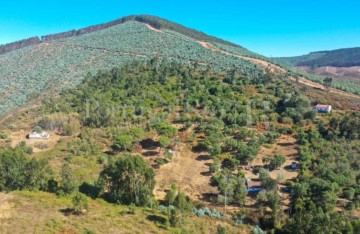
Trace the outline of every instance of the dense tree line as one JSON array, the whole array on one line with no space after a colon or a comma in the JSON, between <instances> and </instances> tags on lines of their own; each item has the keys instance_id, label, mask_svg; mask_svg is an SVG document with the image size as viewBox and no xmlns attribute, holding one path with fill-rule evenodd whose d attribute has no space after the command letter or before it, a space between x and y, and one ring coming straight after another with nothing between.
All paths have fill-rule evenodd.
<instances>
[{"instance_id":1,"label":"dense tree line","mask_svg":"<svg viewBox=\"0 0 360 234\"><path fill-rule=\"evenodd\" d=\"M340 207L350 212L359 207L359 200L360 192L358 184L359 175L358 159L359 161L360 151L358 140L354 138L347 140L343 138L349 136L341 134L341 130L334 135L334 117L329 123L321 123L318 129L313 129L305 131L301 131L299 135L299 140L301 144L300 153L300 158L302 170L297 182L293 187L292 194L293 199L292 214L290 221L286 227L287 233L357 233L359 229L359 225L357 221L349 219L346 212L339 213L335 211L335 207ZM336 118L336 121L345 122L349 121L348 114L342 118ZM353 121L358 123L359 119L355 114ZM339 199L345 199L346 203L341 203Z\"/></svg>"}]
</instances>

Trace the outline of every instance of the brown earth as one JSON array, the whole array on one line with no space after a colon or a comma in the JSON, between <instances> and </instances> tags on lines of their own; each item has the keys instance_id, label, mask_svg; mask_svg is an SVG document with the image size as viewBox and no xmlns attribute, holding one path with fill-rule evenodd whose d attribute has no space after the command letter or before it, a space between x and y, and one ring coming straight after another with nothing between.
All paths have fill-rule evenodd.
<instances>
[{"instance_id":1,"label":"brown earth","mask_svg":"<svg viewBox=\"0 0 360 234\"><path fill-rule=\"evenodd\" d=\"M304 78L305 77L302 77L298 79L299 83L303 84L307 86L322 90L325 90L331 93L339 94L345 96L357 99L360 101L360 96L358 95L347 92L333 88L326 88L321 84L314 82ZM290 79L294 81L296 81L296 79L292 77Z\"/></svg>"},{"instance_id":2,"label":"brown earth","mask_svg":"<svg viewBox=\"0 0 360 234\"><path fill-rule=\"evenodd\" d=\"M198 41L199 44L208 49L222 53L228 55L232 56L249 61L261 67L266 68L270 67L270 69L274 72L281 72L281 73L285 72L285 70L273 64L263 60L252 58L235 54L228 52L217 47L210 43L202 41Z\"/></svg>"},{"instance_id":3,"label":"brown earth","mask_svg":"<svg viewBox=\"0 0 360 234\"><path fill-rule=\"evenodd\" d=\"M167 189L168 191L173 183L178 183L181 192L184 192L194 200L203 200L207 194L217 194L218 192L217 187L211 186L211 174L209 171L209 166L212 162L212 160L206 152L196 153L192 152L191 148L192 147L182 142L179 147L174 152L173 160L159 168L156 173L156 185L154 191L156 199L164 199Z\"/></svg>"},{"instance_id":4,"label":"brown earth","mask_svg":"<svg viewBox=\"0 0 360 234\"><path fill-rule=\"evenodd\" d=\"M3 231L1 227L2 226L1 224L3 221L4 220L10 218L12 214L13 206L14 208L14 203L11 201L13 197L12 195L3 193L0 193L0 229L0 233L3 233Z\"/></svg>"},{"instance_id":5,"label":"brown earth","mask_svg":"<svg viewBox=\"0 0 360 234\"><path fill-rule=\"evenodd\" d=\"M145 24L149 29L157 32L163 32L161 30L154 27L149 24Z\"/></svg>"},{"instance_id":6,"label":"brown earth","mask_svg":"<svg viewBox=\"0 0 360 234\"><path fill-rule=\"evenodd\" d=\"M287 135L282 135L277 139L276 143L269 148L263 146L261 147L258 155L255 159L250 165L254 167L257 166L262 167L266 167L262 161L264 157L273 157L276 155L282 155L286 157L286 162L281 166L279 170L272 170L270 173L271 178L280 182L282 182L296 178L298 175L298 171L289 169L293 161L299 163L299 159L298 158L299 154L297 140L293 136ZM290 194L282 191L285 186L280 183L278 187L281 200L281 207L284 209L288 208L291 201L290 198ZM246 178L254 179L258 179L260 177L249 170L244 170ZM248 198L246 204L247 206L255 205L256 201L254 199ZM279 181L280 177L282 179Z\"/></svg>"},{"instance_id":7,"label":"brown earth","mask_svg":"<svg viewBox=\"0 0 360 234\"><path fill-rule=\"evenodd\" d=\"M340 78L345 78L355 80L360 80L360 66L346 67L338 67L326 66L317 68L313 68L305 66L298 66L297 68L306 72L313 74L326 76L330 76Z\"/></svg>"},{"instance_id":8,"label":"brown earth","mask_svg":"<svg viewBox=\"0 0 360 234\"><path fill-rule=\"evenodd\" d=\"M293 161L299 163L298 158L299 153L298 148L297 140L293 136L287 135L282 135L277 139L276 143L269 148L265 147L264 146L260 147L259 154L251 164L252 167L258 166L263 167L264 165L263 161L262 161L264 157L273 157L276 155L282 155L286 157L286 161L279 170L274 170L269 173L271 177L276 180L280 174L283 176L283 180L293 179L298 176L298 172L289 169ZM247 178L258 178L258 175L256 175L247 169L245 172Z\"/></svg>"},{"instance_id":9,"label":"brown earth","mask_svg":"<svg viewBox=\"0 0 360 234\"><path fill-rule=\"evenodd\" d=\"M62 136L56 132L48 132L50 135L50 139L28 139L27 136L30 132L30 128L29 130L20 129L22 130L11 132L9 133L9 137L12 139L11 146L14 147L18 144L23 141L26 142L26 145L32 147L34 153L41 152L51 149L55 148L56 144L62 139L66 137Z\"/></svg>"}]
</instances>

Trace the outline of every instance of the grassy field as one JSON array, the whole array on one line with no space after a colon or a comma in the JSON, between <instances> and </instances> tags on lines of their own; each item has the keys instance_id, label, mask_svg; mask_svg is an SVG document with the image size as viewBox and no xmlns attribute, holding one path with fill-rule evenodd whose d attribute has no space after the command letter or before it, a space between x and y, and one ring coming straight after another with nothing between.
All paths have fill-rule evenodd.
<instances>
[{"instance_id":1,"label":"grassy field","mask_svg":"<svg viewBox=\"0 0 360 234\"><path fill-rule=\"evenodd\" d=\"M166 224L167 216L166 212L148 208L136 208L132 210L127 206L110 204L102 200L90 200L88 212L82 215L76 215L68 214L67 210L71 205L71 200L66 197L58 197L52 194L41 192L36 192L22 191L8 194L0 193L0 203L6 205L0 206L3 210L0 214L0 232L5 234L10 233L37 233L42 234L49 233L88 233L154 233L217 233L217 224L226 227L229 233L250 233L250 228L245 225L234 227L224 220L216 220L204 217L200 218L192 214L187 218L182 228L171 228ZM5 209L5 207L11 207L11 209Z\"/></svg>"}]
</instances>

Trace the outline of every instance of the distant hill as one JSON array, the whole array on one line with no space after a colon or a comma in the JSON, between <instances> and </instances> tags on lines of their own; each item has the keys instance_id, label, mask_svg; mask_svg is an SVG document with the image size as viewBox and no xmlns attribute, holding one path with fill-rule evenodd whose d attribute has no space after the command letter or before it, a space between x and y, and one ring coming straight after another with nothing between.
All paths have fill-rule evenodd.
<instances>
[{"instance_id":1,"label":"distant hill","mask_svg":"<svg viewBox=\"0 0 360 234\"><path fill-rule=\"evenodd\" d=\"M322 67L326 66L339 67L345 67L360 66L360 46L355 48L340 49L329 51L321 51L309 53L308 55L299 56L291 57L284 57L274 58L275 60L294 66L304 66L314 68Z\"/></svg>"}]
</instances>

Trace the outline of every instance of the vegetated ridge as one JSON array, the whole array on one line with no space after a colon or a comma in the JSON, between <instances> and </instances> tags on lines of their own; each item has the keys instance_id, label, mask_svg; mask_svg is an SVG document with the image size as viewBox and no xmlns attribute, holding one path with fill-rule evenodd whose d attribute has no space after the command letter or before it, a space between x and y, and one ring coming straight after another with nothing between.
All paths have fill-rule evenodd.
<instances>
[{"instance_id":1,"label":"vegetated ridge","mask_svg":"<svg viewBox=\"0 0 360 234\"><path fill-rule=\"evenodd\" d=\"M314 68L326 66L339 67L345 67L360 66L360 46L355 48L350 48L340 49L328 51L323 51L313 52L306 55L291 57L284 57L274 58L274 59L285 63L290 65L297 66L305 66Z\"/></svg>"},{"instance_id":2,"label":"vegetated ridge","mask_svg":"<svg viewBox=\"0 0 360 234\"><path fill-rule=\"evenodd\" d=\"M78 36L98 31L117 25L130 21L135 21L148 24L157 29L165 29L174 31L190 37L196 40L213 42L215 43L219 43L231 46L240 47L239 45L208 35L202 32L182 26L182 25L157 17L148 15L133 15L111 21L107 23L100 24L87 27L76 30L72 30L60 33L52 34L47 35L39 37L35 37L3 45L0 46L0 55L14 50L23 48L29 46L39 44L43 42L51 41L71 37Z\"/></svg>"},{"instance_id":3,"label":"vegetated ridge","mask_svg":"<svg viewBox=\"0 0 360 234\"><path fill-rule=\"evenodd\" d=\"M108 69L133 60L149 60L153 58L165 58L169 60L206 68L213 68L219 71L231 70L236 67L251 72L264 72L263 69L244 59L210 50L199 44L199 40L205 40L223 49L238 55L255 56L257 55L243 48L185 27L156 17L146 16L130 16L109 23L63 33L45 36L38 40L34 38L26 40L3 47L3 51L11 51L0 56L0 78L0 113L22 106L28 100L33 100L40 95L46 95L50 89L52 94L64 89L72 88L81 83L87 72L94 73L102 69Z\"/></svg>"}]
</instances>

